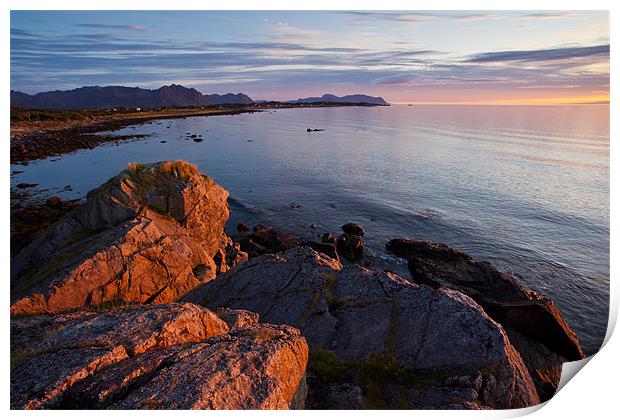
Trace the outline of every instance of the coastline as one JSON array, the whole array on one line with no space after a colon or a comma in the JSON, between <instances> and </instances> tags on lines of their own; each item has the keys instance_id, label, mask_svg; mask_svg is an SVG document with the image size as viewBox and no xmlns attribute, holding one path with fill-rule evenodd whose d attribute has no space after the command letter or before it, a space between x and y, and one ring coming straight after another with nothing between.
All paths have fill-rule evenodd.
<instances>
[{"instance_id":1,"label":"coastline","mask_svg":"<svg viewBox=\"0 0 620 420\"><path fill-rule=\"evenodd\" d=\"M90 408L92 387L72 386L66 395L55 387L67 360L54 362L55 353L35 352L42 347L53 349L69 343L83 343L67 357L78 367L90 362L80 352L92 350L92 334L82 329L90 316L100 316L120 340L159 332L157 325L143 323L153 317L174 317L178 321L166 327L174 337L183 337L184 320L199 314L213 320L197 324L218 329L195 333L188 342L163 340L164 345L119 344L130 349L126 354L114 354L109 363L120 374L149 365L144 357L175 357L176 345L193 344L200 359L203 340L213 335L212 344L230 330L230 340L254 346L272 345L275 337L289 344L297 361L294 385L287 388L284 407L341 408L343 403L330 401L327 395L355 393L348 408L402 408L398 396L407 394L406 408L516 408L534 405L551 398L557 387L562 362L585 357L578 340L553 302L523 286L518 278L445 244L401 238L385 243L386 251L406 260L415 281L408 280L365 259L365 227L354 222L341 225L342 233L327 230L319 240L303 240L272 226L237 224L235 234L224 229L229 218L228 191L185 161L168 161L151 164L128 164L127 169L89 193L86 201L38 235L11 261L11 331L23 351L12 352L12 379L18 385L12 404L16 408L70 408L75 400L78 408ZM132 409L144 402L140 395L130 393L134 388L145 389L158 383L149 377L108 400L94 401L96 408L119 402ZM207 367L196 370L174 362L183 375L182 388L220 371ZM37 380L47 387L43 398L32 393L26 374L42 361L55 367L37 374ZM97 370L87 379L107 387L107 376ZM279 347L270 347L275 358L288 360ZM260 384L263 372L253 372L248 380ZM40 318L55 327L46 335ZM138 336L129 326L142 322ZM298 386L308 370L308 382Z\"/></svg>"},{"instance_id":2,"label":"coastline","mask_svg":"<svg viewBox=\"0 0 620 420\"><path fill-rule=\"evenodd\" d=\"M332 147L331 136L342 132L342 144L353 144L357 138L379 138L380 132L369 135L357 130L361 124L338 131L332 120L334 114L351 113L364 116L370 113L390 114L400 109L359 109L342 107L338 110L318 110L271 112L232 119L228 118L175 120L146 123L139 129L130 128L114 134L146 134L150 136L138 142L126 142L115 146L113 142L97 149L68 154L59 162L60 157L30 163L32 167L13 166L14 172L25 171L19 175L12 175L12 187L21 194L32 194L29 198L20 202L25 206L44 203L49 196L56 195L65 200L85 198L86 192L98 184L89 185L87 190L79 184L84 180L72 180L73 176L83 170L85 176L97 178L89 169L76 163L81 161L93 163L121 160L129 163L144 150L150 157L143 162L154 162L172 157L170 148L182 145L193 153L184 152L177 154L186 159L197 159L205 149L209 158L200 162L201 170L207 169L224 181L231 151L240 159L255 159L254 153L263 152L280 130L286 133L284 145L291 141L304 148ZM468 230L453 213L434 213L425 209L398 211L361 201L354 206L347 204L355 199L354 194L340 199L333 196L298 196L294 201L285 196L278 196L277 207L263 202L255 196L246 196L246 189L251 195L260 186L253 179L241 176L244 168L233 165L234 180L244 181L248 188L237 188L238 183L229 181L225 185L231 192L231 196L250 206L250 212L254 220L240 219L251 224L263 223L268 226L276 226L304 240L316 239L317 229L322 228L334 231L344 218L374 225L366 242L367 249L375 252L379 258L385 258L382 241L402 232L417 232L421 238L454 245L478 257L497 262L505 269L526 279L535 290L547 291L546 284L553 285L556 280L571 287L580 288L593 284L578 271L563 269L552 260L535 260L541 267L560 268L547 283L542 283L537 265L519 264L521 255L518 248L519 242L510 242L496 238L491 235L481 236L484 232ZM572 321L589 340L589 352L597 351L599 333L588 335L592 325L605 325L595 316L585 317L583 310L573 310L581 300L569 291L561 293L557 287L548 290L570 316ZM208 128L204 143L193 143L191 139L180 138L188 132L201 133L201 127ZM315 126L327 129L325 134L306 134L306 128ZM588 294L587 302L600 302L599 295L604 295L604 288L600 293ZM289 112L299 116L292 129L282 124L292 118ZM177 133L179 142L169 140L167 125L172 125L172 133ZM16 188L17 183L39 183L37 188ZM590 315L603 311L602 306L590 305ZM266 121L273 129L263 125L254 126L256 121ZM153 155L147 142L160 151ZM74 187L74 192L62 190L70 184ZM411 115L426 118L420 110ZM398 227L398 231L387 227L386 222ZM102 171L98 165L92 168L93 173ZM168 140L168 145L159 145L160 139ZM107 174L97 181L102 182L113 174ZM231 218L234 218L235 206L231 204ZM406 264L399 261L399 268L406 270ZM492 249L495 245L501 250L495 253ZM408 279L408 274L399 272L398 274ZM443 234L448 228L453 234ZM55 171L61 176L56 180ZM234 223L228 231L234 231ZM257 165L264 170L266 165ZM278 120L280 124L269 124ZM348 143L345 137L352 137Z\"/></svg>"},{"instance_id":3,"label":"coastline","mask_svg":"<svg viewBox=\"0 0 620 420\"><path fill-rule=\"evenodd\" d=\"M25 164L31 160L42 159L84 149L93 148L100 144L117 141L124 141L138 139L143 137L131 136L97 135L102 132L118 130L130 126L163 119L177 119L217 115L234 115L278 109L327 107L374 106L386 106L366 103L308 103L300 104L276 102L270 102L249 105L231 106L162 108L138 110L50 110L11 108L10 164L20 163ZM35 121L30 121L30 114L40 114Z\"/></svg>"}]
</instances>

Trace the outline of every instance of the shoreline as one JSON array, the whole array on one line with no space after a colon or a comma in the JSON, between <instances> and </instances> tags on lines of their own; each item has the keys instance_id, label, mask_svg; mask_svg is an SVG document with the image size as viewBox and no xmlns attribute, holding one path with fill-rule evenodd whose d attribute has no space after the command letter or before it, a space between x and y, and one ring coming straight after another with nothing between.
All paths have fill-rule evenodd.
<instances>
[{"instance_id":1,"label":"shoreline","mask_svg":"<svg viewBox=\"0 0 620 420\"><path fill-rule=\"evenodd\" d=\"M462 408L519 408L551 399L560 381L561 363L586 357L577 337L553 301L525 287L518 278L464 252L441 243L397 237L384 244L386 252L405 260L413 281L375 265L365 257L365 226L348 221L338 230L322 230L320 239L307 240L268 225L236 223L236 235L225 228L230 219L229 192L191 164L179 160L131 165L87 195L87 202L76 207L27 244L11 262L11 311L13 336L28 353L12 352L12 378L23 390L16 407L24 400L27 407L65 408L74 392L87 398L95 394L90 387L70 389L66 398L39 401L27 385L24 372L33 372L42 357L51 364L55 356L29 351L45 344L50 334L24 334L41 313L61 328L67 313L74 313L67 328L54 329L56 343L92 341L91 333L82 333L83 314L105 314L110 329L133 337L136 333L123 329L129 318L150 319L153 310L176 317L174 311L243 311L243 316L292 330L305 344L297 358L299 378L309 377L300 400L306 408L329 408L334 384L356 389L355 408L392 407L403 392L412 395L407 407L440 407L462 404ZM256 343L272 343L276 337L285 337L277 332L249 330L246 321L217 322L230 337ZM124 375L128 358L131 366L146 366L140 352L109 362ZM195 384L192 374L201 382L214 371L185 369L182 384ZM374 372L380 372L380 380L395 386L386 394L376 394ZM63 371L44 371L51 388ZM131 409L136 404L122 394L111 402L126 402ZM81 353L70 353L78 367L84 364ZM146 389L158 380L149 378L136 388ZM157 331L151 324L139 327L148 334ZM206 337L200 336L195 341L199 347ZM429 343L433 351L419 352ZM88 377L99 382L98 371ZM64 369L65 359L53 365ZM336 379L331 373L336 368L340 373ZM425 394L430 386L434 394Z\"/></svg>"},{"instance_id":2,"label":"shoreline","mask_svg":"<svg viewBox=\"0 0 620 420\"><path fill-rule=\"evenodd\" d=\"M44 202L49 195L57 195L64 199L78 198L77 193L56 193L56 191L62 191L61 188L66 184L74 184L70 178L65 182L59 183L55 178L54 174L56 170L66 173L70 173L79 168L74 166L71 162L73 162L74 158L80 159L83 154L95 156L94 161L99 154L99 150L115 149L114 144L112 143L92 151L86 150L76 154L71 153L65 162L49 163L46 162L57 160L53 158L38 162L31 162L31 168L25 167L21 167L21 165L16 165L12 168L16 170L24 170L26 174L12 176L12 184L15 189L16 184L23 181L29 183L33 183L42 182L38 188L28 188L16 189L22 193L33 193L32 197L28 199L29 203L22 203L26 206L31 204L30 201L39 203ZM143 134L149 134L155 131L164 133L171 130L166 130L166 126L170 124L175 128L175 124L187 125L191 127L186 130L179 130L179 133L187 131L194 131L192 127L196 124L199 126L216 124L223 128L237 125L244 121L257 121L261 120L270 121L271 118L277 118L281 121L292 117L294 114L299 118L304 121L301 126L297 126L295 131L290 135L302 137L302 139L306 137L305 133L300 132L305 131L306 125L313 126L312 124L319 124L316 126L327 128L329 136L332 130L328 122L321 121L315 122L313 115L319 114L324 115L328 119L333 118L331 115L342 112L349 114L354 112L356 114L360 112L364 114L369 112L373 113L373 110L366 111L362 108L354 109L348 110L318 110L313 113L311 111L297 113L273 113L269 113L255 118L248 116L241 119L233 120L227 118L223 118L218 120L198 119L190 123L192 120L185 122L175 120L176 123L172 120L166 121L150 122L154 125L143 125L142 128L136 128L135 132L139 132ZM519 253L515 252L516 246L512 248L512 244L507 244L510 246L501 257L501 262L505 263L503 267L513 268L513 264L517 267L514 272L518 274L522 274L526 277L536 279L532 281L533 287L542 287L543 281L539 277L535 277L542 271L545 266L552 270L555 266L552 264L558 260L550 258L541 258L536 262L540 264L541 269L527 267L527 269L520 266ZM259 213L270 218L259 220L253 224L262 222L267 225L277 226L281 227L294 234L298 233L297 227L292 227L286 225L293 225L290 218L291 216L304 211L296 210L291 211L285 217L280 217L281 214L279 210L275 213L267 207L259 209ZM435 233L430 231L435 228L437 232L441 232L441 227L450 227L456 231L460 229L458 224L459 220L453 218L445 219L445 224L436 222L435 217L442 216L433 214L432 210L429 210L429 216L422 212L419 214L424 217L428 217L430 221L420 222L420 226L428 232L425 238L433 238L438 241L442 238L434 238ZM474 245L471 247L463 246L466 252L483 252L488 248L482 248L487 246L487 242L502 245L504 244L489 235L486 243L481 240L481 232L472 230L468 235L467 245ZM560 301L564 305L563 308L571 308L567 309L568 313L573 314L577 313L577 315L570 315L576 317L576 326L589 325L595 321L590 322L582 315L578 311L572 310L571 303L578 298L573 298L573 294L565 291L559 292L554 292ZM571 269L566 271L563 266L558 269L560 273L554 274L553 279L562 282L567 281L567 284L580 284L580 278L584 272ZM124 149L135 149L136 156L139 156L142 150L148 150L148 146L142 146L142 143L151 142L156 143L160 140L154 136L151 137L142 141L143 142L122 144L119 150ZM365 206L369 203L359 203L359 209L347 209L344 215L342 210L333 211L330 207L326 207L326 211L333 212L328 216L332 219L337 216L339 219L339 215L334 216L334 214L340 212L343 216L349 215L349 210L358 210L365 215ZM299 230L303 230L303 233L313 234L307 224L318 221L311 213L311 218L304 219L300 222L300 226ZM48 180L46 184L44 177L31 175L31 172L40 171L39 164L45 165L45 173L52 175L51 177L47 177ZM243 137L239 140L243 146L243 150L253 150L252 147L261 147L260 138L257 138L256 143L245 145ZM49 193L38 195L34 193L38 190L42 191L48 188ZM289 203L284 196L283 200L280 204L286 208ZM388 110L374 110L374 113L378 111L382 114L389 114ZM162 149L162 154L161 159L166 158L166 149ZM381 243L372 249L383 250ZM243 191L237 191L239 197L243 198ZM591 313L595 314L603 311L602 310L592 310ZM598 298L588 298L588 301L597 301ZM161 147L165 148L170 146L162 145L154 145L157 147ZM451 241L444 239L444 243L456 243ZM493 256L478 256L484 258L493 258ZM68 172L64 168L71 167L72 169ZM190 139L187 144L194 146ZM134 131L130 129L124 131L133 133ZM237 135L244 136L244 132L241 132ZM247 202L251 205L257 202ZM298 202L302 203L301 199L294 202ZM527 270L525 273L519 269ZM131 154L127 158L131 160ZM149 161L154 161L159 159L153 159ZM355 220L366 220L364 218ZM186 153L185 156L192 156ZM417 217L417 212L413 217ZM604 296L604 292L599 293ZM439 233L438 237L443 236ZM84 195L87 189L84 189ZM378 211L377 208L372 211ZM398 215L404 217L407 215ZM451 235L442 235L446 237ZM595 348L593 345L589 347ZM85 198L82 195L80 198ZM595 296L600 296L597 293ZM592 337L590 341L594 340ZM209 143L208 140L205 144ZM448 216L454 216L446 214ZM430 220L432 216L433 220ZM405 274L403 277L407 277ZM574 266L569 266L573 268Z\"/></svg>"},{"instance_id":3,"label":"shoreline","mask_svg":"<svg viewBox=\"0 0 620 420\"><path fill-rule=\"evenodd\" d=\"M139 111L87 110L48 110L11 108L10 164L27 164L31 160L43 159L85 149L90 149L104 143L133 140L144 137L135 135L124 136L106 135L96 135L102 132L118 130L130 126L163 119L178 119L192 117L203 117L215 115L236 115L278 109L365 106L385 106L361 103L323 103L291 104L274 102L244 106L219 106L215 108L196 107L144 109ZM38 120L30 121L30 114L34 114Z\"/></svg>"}]
</instances>

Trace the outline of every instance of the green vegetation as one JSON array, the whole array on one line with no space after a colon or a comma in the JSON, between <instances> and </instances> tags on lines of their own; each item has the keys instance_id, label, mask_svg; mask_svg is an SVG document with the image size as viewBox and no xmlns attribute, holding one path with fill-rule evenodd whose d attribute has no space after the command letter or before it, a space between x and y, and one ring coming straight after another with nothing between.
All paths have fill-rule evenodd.
<instances>
[{"instance_id":1,"label":"green vegetation","mask_svg":"<svg viewBox=\"0 0 620 420\"><path fill-rule=\"evenodd\" d=\"M196 166L196 165L180 160L173 161L167 161L162 164L158 167L161 174L162 173L180 179L184 181L188 181L192 177L201 174Z\"/></svg>"},{"instance_id":2,"label":"green vegetation","mask_svg":"<svg viewBox=\"0 0 620 420\"><path fill-rule=\"evenodd\" d=\"M333 272L327 273L321 273L320 276L326 281L323 285L323 290L324 296L330 312L335 312L345 306L346 301L335 296L334 292L334 288L336 284L337 278L337 273Z\"/></svg>"},{"instance_id":3,"label":"green vegetation","mask_svg":"<svg viewBox=\"0 0 620 420\"><path fill-rule=\"evenodd\" d=\"M351 379L351 368L350 364L337 356L334 352L325 350L319 350L309 353L308 371L312 373L320 384L328 384L332 383L345 382Z\"/></svg>"},{"instance_id":4,"label":"green vegetation","mask_svg":"<svg viewBox=\"0 0 620 420\"><path fill-rule=\"evenodd\" d=\"M394 342L396 335L400 305L399 299L399 295L395 294L392 298L390 317L388 331L386 338L386 348L389 354L393 354L394 350Z\"/></svg>"},{"instance_id":5,"label":"green vegetation","mask_svg":"<svg viewBox=\"0 0 620 420\"><path fill-rule=\"evenodd\" d=\"M24 122L37 122L41 121L64 122L73 122L90 121L97 117L109 115L113 112L105 110L97 110L93 109L89 110L73 110L27 109L12 107L11 110L11 123Z\"/></svg>"},{"instance_id":6,"label":"green vegetation","mask_svg":"<svg viewBox=\"0 0 620 420\"><path fill-rule=\"evenodd\" d=\"M320 300L321 296L321 292L314 292L311 297L309 304L305 311L304 311L295 325L298 328L306 322L314 312L316 308L316 306Z\"/></svg>"},{"instance_id":7,"label":"green vegetation","mask_svg":"<svg viewBox=\"0 0 620 420\"><path fill-rule=\"evenodd\" d=\"M364 358L349 360L342 359L332 351L322 350L316 350L310 353L307 370L319 386L347 382L355 384L361 388L364 396L363 407L367 409L410 408L406 399L406 390L413 388L425 388L433 386L441 386L446 378L459 373L449 369L443 370L414 370L403 365L391 353L375 352ZM402 397L395 400L386 401L385 392L386 387L391 387L392 396L396 389L400 389Z\"/></svg>"},{"instance_id":8,"label":"green vegetation","mask_svg":"<svg viewBox=\"0 0 620 420\"><path fill-rule=\"evenodd\" d=\"M131 162L129 163L128 164L127 170L130 174L134 175L136 174L144 169L144 164Z\"/></svg>"},{"instance_id":9,"label":"green vegetation","mask_svg":"<svg viewBox=\"0 0 620 420\"><path fill-rule=\"evenodd\" d=\"M122 307L128 305L128 303L122 300L119 296L95 306L91 306L87 308L92 310L98 313L102 313L117 309Z\"/></svg>"},{"instance_id":10,"label":"green vegetation","mask_svg":"<svg viewBox=\"0 0 620 420\"><path fill-rule=\"evenodd\" d=\"M159 165L146 167L144 164L138 163L128 163L127 172L132 176L144 181L146 176L150 181L150 176L154 176L161 174L174 178L180 179L184 181L188 181L192 177L201 173L196 166L187 162L180 160L173 161L166 161Z\"/></svg>"},{"instance_id":11,"label":"green vegetation","mask_svg":"<svg viewBox=\"0 0 620 420\"><path fill-rule=\"evenodd\" d=\"M277 337L279 332L270 329L264 328L258 328L254 330L247 330L243 331L244 336L245 335L261 341L267 341Z\"/></svg>"},{"instance_id":12,"label":"green vegetation","mask_svg":"<svg viewBox=\"0 0 620 420\"><path fill-rule=\"evenodd\" d=\"M10 360L10 370L12 371L20 366L24 363L30 358L42 353L31 349L26 350L21 350L11 355Z\"/></svg>"}]
</instances>

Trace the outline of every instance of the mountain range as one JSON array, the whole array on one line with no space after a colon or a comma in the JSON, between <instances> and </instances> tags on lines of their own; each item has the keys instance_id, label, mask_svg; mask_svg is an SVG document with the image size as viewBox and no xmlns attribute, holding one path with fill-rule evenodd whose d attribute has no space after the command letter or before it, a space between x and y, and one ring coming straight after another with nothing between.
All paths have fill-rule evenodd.
<instances>
[{"instance_id":1,"label":"mountain range","mask_svg":"<svg viewBox=\"0 0 620 420\"><path fill-rule=\"evenodd\" d=\"M31 108L62 109L91 108L136 107L196 106L227 104L250 104L254 101L248 96L242 93L235 94L229 93L223 95L215 94L205 95L193 88L187 88L180 85L173 84L156 89L144 89L136 87L112 86L101 87L97 86L83 87L71 90L63 91L58 90L39 93L32 95L17 91L11 91L11 106Z\"/></svg>"},{"instance_id":2,"label":"mountain range","mask_svg":"<svg viewBox=\"0 0 620 420\"><path fill-rule=\"evenodd\" d=\"M140 107L201 106L229 104L250 104L254 103L253 99L242 93L233 94L229 93L223 95L215 94L204 94L193 88L189 88L175 84L156 89L145 89L137 87L111 86L89 86L64 91L58 90L38 93L31 95L18 91L11 91L11 106L16 107L40 109L75 109L88 108L93 109L123 107ZM288 101L288 103L317 103L321 102L344 103L360 103L378 105L389 105L383 98L360 94L350 95L339 97L332 94L326 94L320 97L311 97Z\"/></svg>"},{"instance_id":3,"label":"mountain range","mask_svg":"<svg viewBox=\"0 0 620 420\"><path fill-rule=\"evenodd\" d=\"M314 103L321 102L344 103L359 103L379 105L390 105L381 97L375 97L367 95L361 94L348 95L340 97L332 94L325 94L320 97L316 97L300 98L296 100L289 102L298 103Z\"/></svg>"}]
</instances>

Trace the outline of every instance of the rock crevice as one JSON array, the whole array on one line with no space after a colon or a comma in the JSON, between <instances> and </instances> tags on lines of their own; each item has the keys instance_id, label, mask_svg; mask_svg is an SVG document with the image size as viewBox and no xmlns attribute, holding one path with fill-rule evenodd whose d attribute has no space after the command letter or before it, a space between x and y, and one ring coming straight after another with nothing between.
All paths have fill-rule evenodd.
<instances>
[{"instance_id":1,"label":"rock crevice","mask_svg":"<svg viewBox=\"0 0 620 420\"><path fill-rule=\"evenodd\" d=\"M101 409L110 408L209 409L277 409L300 408L300 401L305 401L305 384L305 370L308 357L307 343L295 328L259 323L257 315L246 312L222 309L230 319L237 318L248 321L237 326L228 324L206 308L185 303L181 304L130 306L102 314L84 312L73 314L70 318L65 315L46 315L12 320L11 339L22 342L22 350L12 352L11 387L11 407L16 409L59 408Z\"/></svg>"}]
</instances>

